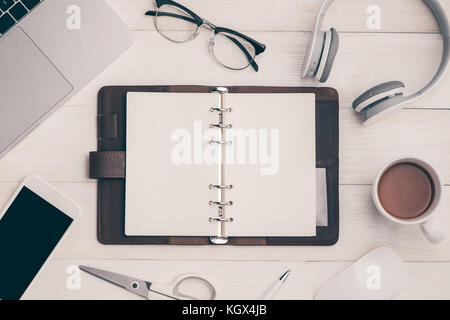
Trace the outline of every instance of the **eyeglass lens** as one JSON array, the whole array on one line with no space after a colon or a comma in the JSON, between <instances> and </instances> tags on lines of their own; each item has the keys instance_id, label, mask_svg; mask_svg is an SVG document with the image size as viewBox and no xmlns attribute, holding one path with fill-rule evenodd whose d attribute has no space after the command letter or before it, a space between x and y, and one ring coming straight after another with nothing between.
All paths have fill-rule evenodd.
<instances>
[{"instance_id":1,"label":"eyeglass lens","mask_svg":"<svg viewBox=\"0 0 450 320\"><path fill-rule=\"evenodd\" d=\"M155 18L156 23L155 24L157 29L163 36L172 41L177 42L185 42L190 40L194 38L196 33L198 29L198 26L192 16L180 8L170 5L162 5L157 12Z\"/></svg>"},{"instance_id":2,"label":"eyeglass lens","mask_svg":"<svg viewBox=\"0 0 450 320\"><path fill-rule=\"evenodd\" d=\"M232 69L239 70L248 67L255 57L255 48L248 42L244 39L236 35L230 33L220 32L214 37L213 48L213 53L218 62L227 67Z\"/></svg>"},{"instance_id":3,"label":"eyeglass lens","mask_svg":"<svg viewBox=\"0 0 450 320\"><path fill-rule=\"evenodd\" d=\"M247 41L241 37L232 33L220 32L214 36L212 44L212 52L216 60L225 67L236 70L246 69L255 58L255 48ZM155 17L155 24L158 31L166 38L174 42L185 42L191 40L196 36L199 27L196 20L187 12L176 6L165 4L159 8Z\"/></svg>"}]
</instances>

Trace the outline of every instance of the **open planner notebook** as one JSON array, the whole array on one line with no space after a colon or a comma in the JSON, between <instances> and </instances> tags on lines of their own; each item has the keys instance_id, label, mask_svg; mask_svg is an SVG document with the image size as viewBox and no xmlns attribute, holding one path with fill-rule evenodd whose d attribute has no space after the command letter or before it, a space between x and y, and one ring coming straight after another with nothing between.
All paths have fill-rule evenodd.
<instances>
[{"instance_id":1,"label":"open planner notebook","mask_svg":"<svg viewBox=\"0 0 450 320\"><path fill-rule=\"evenodd\" d=\"M246 93L235 94L218 91L214 93L184 93L128 92L126 106L126 149L125 236L212 236L219 240L228 236L253 237L281 237L314 236L316 232L316 184L315 93Z\"/></svg>"}]
</instances>

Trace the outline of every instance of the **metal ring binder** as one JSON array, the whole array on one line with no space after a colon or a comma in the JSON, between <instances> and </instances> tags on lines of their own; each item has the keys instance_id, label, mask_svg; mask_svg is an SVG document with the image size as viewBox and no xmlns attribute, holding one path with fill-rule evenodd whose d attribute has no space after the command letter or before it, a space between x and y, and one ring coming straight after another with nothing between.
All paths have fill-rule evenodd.
<instances>
[{"instance_id":1,"label":"metal ring binder","mask_svg":"<svg viewBox=\"0 0 450 320\"><path fill-rule=\"evenodd\" d=\"M233 187L233 185L216 185L210 184L209 187L211 189L215 189L213 188L220 189L232 189Z\"/></svg>"},{"instance_id":2,"label":"metal ring binder","mask_svg":"<svg viewBox=\"0 0 450 320\"><path fill-rule=\"evenodd\" d=\"M227 145L231 145L232 143L232 141L223 141L211 140L210 139L209 144L214 144Z\"/></svg>"},{"instance_id":3,"label":"metal ring binder","mask_svg":"<svg viewBox=\"0 0 450 320\"><path fill-rule=\"evenodd\" d=\"M232 124L224 124L225 112L231 112L232 108L225 107L224 99L224 95L228 93L228 89L223 87L217 87L210 91L219 94L219 107L211 107L209 112L218 112L219 118L219 122L216 124L210 124L210 128L220 128L220 140L211 140L209 144L216 144L220 145L220 149L219 149L221 161L219 165L219 178L218 184L210 184L208 189L217 189L218 193L218 201L209 201L209 206L217 206L218 216L209 218L209 222L217 223L218 227L218 231L217 236L210 237L211 242L215 244L226 244L228 241L225 228L226 223L233 222L234 218L226 218L226 208L233 205L233 201L226 200L226 191L234 187L230 184L226 184L225 179L226 146L232 144L232 141L228 141L224 140L226 136L225 131L227 129L232 129Z\"/></svg>"},{"instance_id":4,"label":"metal ring binder","mask_svg":"<svg viewBox=\"0 0 450 320\"><path fill-rule=\"evenodd\" d=\"M209 205L211 206L215 205L220 206L229 206L233 205L233 202L231 201L209 201Z\"/></svg>"},{"instance_id":5,"label":"metal ring binder","mask_svg":"<svg viewBox=\"0 0 450 320\"><path fill-rule=\"evenodd\" d=\"M234 219L232 218L227 219L225 218L217 218L219 217L214 218L210 217L209 220L211 222L233 222Z\"/></svg>"},{"instance_id":6,"label":"metal ring binder","mask_svg":"<svg viewBox=\"0 0 450 320\"><path fill-rule=\"evenodd\" d=\"M220 108L212 107L208 110L210 110L210 112L232 112L232 108Z\"/></svg>"},{"instance_id":7,"label":"metal ring binder","mask_svg":"<svg viewBox=\"0 0 450 320\"><path fill-rule=\"evenodd\" d=\"M223 94L228 93L228 89L225 87L218 87L211 89L211 93L216 93Z\"/></svg>"},{"instance_id":8,"label":"metal ring binder","mask_svg":"<svg viewBox=\"0 0 450 320\"><path fill-rule=\"evenodd\" d=\"M230 124L210 124L209 127L212 128L220 128L231 129L232 127L232 125Z\"/></svg>"}]
</instances>

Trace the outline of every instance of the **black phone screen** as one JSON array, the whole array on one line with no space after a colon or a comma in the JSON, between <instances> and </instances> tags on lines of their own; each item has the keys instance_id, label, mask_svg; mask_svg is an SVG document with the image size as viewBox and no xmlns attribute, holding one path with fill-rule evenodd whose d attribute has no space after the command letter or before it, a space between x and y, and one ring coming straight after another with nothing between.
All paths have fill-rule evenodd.
<instances>
[{"instance_id":1,"label":"black phone screen","mask_svg":"<svg viewBox=\"0 0 450 320\"><path fill-rule=\"evenodd\" d=\"M0 221L0 300L19 300L26 290L73 221L74 220L26 187L23 187Z\"/></svg>"}]
</instances>

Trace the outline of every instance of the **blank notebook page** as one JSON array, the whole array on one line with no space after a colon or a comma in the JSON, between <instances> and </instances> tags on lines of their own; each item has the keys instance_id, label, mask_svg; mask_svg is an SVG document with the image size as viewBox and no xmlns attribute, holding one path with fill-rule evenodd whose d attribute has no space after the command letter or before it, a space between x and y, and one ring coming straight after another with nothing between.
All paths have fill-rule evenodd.
<instances>
[{"instance_id":1,"label":"blank notebook page","mask_svg":"<svg viewBox=\"0 0 450 320\"><path fill-rule=\"evenodd\" d=\"M131 236L217 236L217 222L209 222L209 217L217 217L217 207L208 205L210 200L217 201L217 191L209 189L209 185L217 183L221 161L220 152L221 146L208 144L210 140L220 140L220 130L209 129L209 125L218 121L218 113L209 112L210 107L218 107L219 95L208 93L147 93L127 93L127 149L125 234ZM232 184L233 188L227 191L226 200L233 200L233 205L226 208L226 216L235 220L226 224L226 235L231 236L314 236L316 229L315 112L315 94L225 94L225 104L233 110L225 115L225 123L230 123L234 127L227 129L225 139L232 142L226 148L225 178L227 183Z\"/></svg>"}]
</instances>

